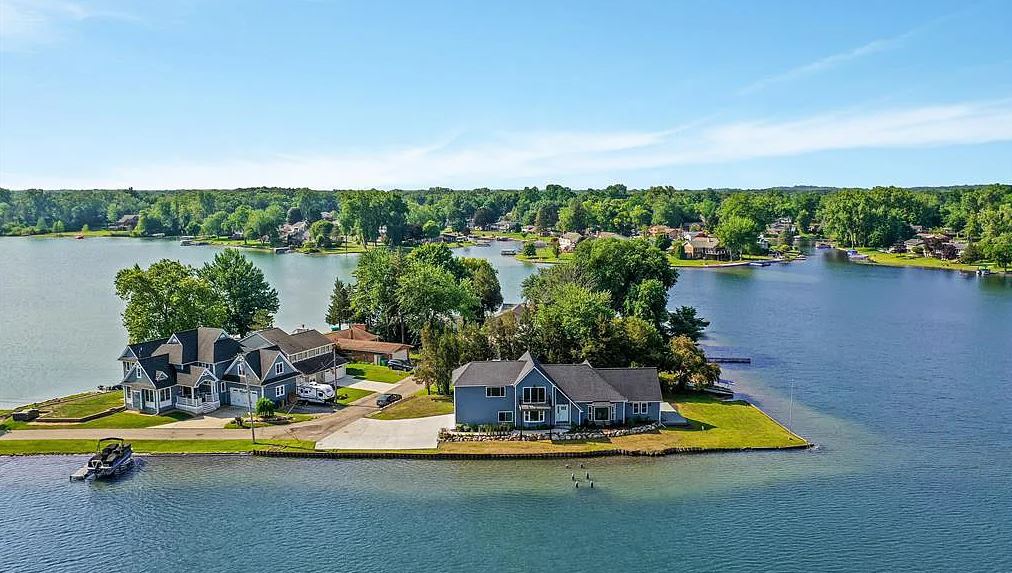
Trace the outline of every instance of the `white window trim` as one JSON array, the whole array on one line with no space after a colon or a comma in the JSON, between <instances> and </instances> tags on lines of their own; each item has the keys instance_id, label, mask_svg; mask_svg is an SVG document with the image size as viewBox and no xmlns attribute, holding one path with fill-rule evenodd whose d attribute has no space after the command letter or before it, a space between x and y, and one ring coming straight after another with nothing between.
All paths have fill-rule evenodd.
<instances>
[{"instance_id":1,"label":"white window trim","mask_svg":"<svg viewBox=\"0 0 1012 573\"><path fill-rule=\"evenodd\" d=\"M227 386L226 382L222 381L219 382L219 387L218 389L219 393L223 393L227 391Z\"/></svg>"},{"instance_id":2,"label":"white window trim","mask_svg":"<svg viewBox=\"0 0 1012 573\"><path fill-rule=\"evenodd\" d=\"M488 386L485 388L486 392L486 398L504 398L506 395L506 390L504 386ZM491 390L501 391L501 394L493 394L489 391L493 391Z\"/></svg>"},{"instance_id":3,"label":"white window trim","mask_svg":"<svg viewBox=\"0 0 1012 573\"><path fill-rule=\"evenodd\" d=\"M513 412L508 410L504 411L498 411L498 423L512 423L514 420L513 416Z\"/></svg>"},{"instance_id":4,"label":"white window trim","mask_svg":"<svg viewBox=\"0 0 1012 573\"><path fill-rule=\"evenodd\" d=\"M276 397L283 397L285 394L285 388L282 384L281 386L277 386L275 390L276 394Z\"/></svg>"},{"instance_id":5,"label":"white window trim","mask_svg":"<svg viewBox=\"0 0 1012 573\"><path fill-rule=\"evenodd\" d=\"M544 423L546 418L545 417L545 410L524 410L524 423ZM538 414L539 420L532 419L532 414Z\"/></svg>"},{"instance_id":6,"label":"white window trim","mask_svg":"<svg viewBox=\"0 0 1012 573\"><path fill-rule=\"evenodd\" d=\"M632 413L635 415L645 415L649 413L649 407L648 402L632 402Z\"/></svg>"},{"instance_id":7,"label":"white window trim","mask_svg":"<svg viewBox=\"0 0 1012 573\"><path fill-rule=\"evenodd\" d=\"M281 362L279 362L275 364L275 374L282 374L284 371L284 364Z\"/></svg>"},{"instance_id":8,"label":"white window trim","mask_svg":"<svg viewBox=\"0 0 1012 573\"><path fill-rule=\"evenodd\" d=\"M542 404L547 403L547 399L548 395L547 391L547 387L543 386L529 386L523 388L523 402L533 404ZM529 398L534 394L533 389L541 389L543 395L543 399L539 401L535 402Z\"/></svg>"}]
</instances>

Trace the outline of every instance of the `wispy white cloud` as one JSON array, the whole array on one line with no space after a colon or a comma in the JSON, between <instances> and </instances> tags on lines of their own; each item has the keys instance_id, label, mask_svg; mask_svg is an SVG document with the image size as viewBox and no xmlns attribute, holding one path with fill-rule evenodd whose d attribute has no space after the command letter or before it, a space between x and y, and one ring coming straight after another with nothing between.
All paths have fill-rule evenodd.
<instances>
[{"instance_id":1,"label":"wispy white cloud","mask_svg":"<svg viewBox=\"0 0 1012 573\"><path fill-rule=\"evenodd\" d=\"M817 60L791 69L784 72L762 78L738 90L740 95L747 95L763 90L771 85L794 80L821 72L860 58L885 51L898 45L902 39L906 38L910 34L906 34L892 38L874 40L863 45L847 51L827 56Z\"/></svg>"},{"instance_id":2,"label":"wispy white cloud","mask_svg":"<svg viewBox=\"0 0 1012 573\"><path fill-rule=\"evenodd\" d=\"M0 0L0 51L17 51L56 41L61 37L65 26L72 23L95 19L124 20L135 21L136 17L127 13L91 3L85 3L66 0Z\"/></svg>"},{"instance_id":3,"label":"wispy white cloud","mask_svg":"<svg viewBox=\"0 0 1012 573\"><path fill-rule=\"evenodd\" d=\"M639 171L702 165L728 165L752 159L795 156L835 150L901 148L974 144L1012 140L1012 101L966 103L864 112L847 111L782 121L749 121L687 126L682 128L641 132L544 132L493 134L478 144L449 140L434 144L341 153L314 153L115 166L102 173L54 178L38 174L0 173L0 187L87 188L114 187L159 188L229 188L264 185L305 186L316 188L422 188L442 184L461 188L545 182L610 181Z\"/></svg>"}]
</instances>

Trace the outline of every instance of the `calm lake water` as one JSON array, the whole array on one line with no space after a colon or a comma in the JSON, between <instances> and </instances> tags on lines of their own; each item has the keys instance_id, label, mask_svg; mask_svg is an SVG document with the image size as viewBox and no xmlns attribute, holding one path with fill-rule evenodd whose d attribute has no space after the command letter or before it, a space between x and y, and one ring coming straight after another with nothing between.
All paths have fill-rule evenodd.
<instances>
[{"instance_id":1,"label":"calm lake water","mask_svg":"<svg viewBox=\"0 0 1012 573\"><path fill-rule=\"evenodd\" d=\"M201 457L148 458L122 480L109 483L67 483L67 475L81 463L81 457L0 458L0 571L319 571L659 571L871 571L1012 571L1012 435L1009 391L1012 380L1012 282L1003 279L983 280L945 272L861 266L820 251L806 262L782 267L684 271L672 292L672 305L691 304L712 322L706 343L713 352L754 357L753 366L724 370L741 391L820 446L810 451L588 461L597 488L573 490L564 462L315 461ZM114 270L135 261L144 264L166 256L198 264L214 255L210 248L180 248L170 243L114 240L58 241L7 239L0 241L0 350L10 362L0 373L0 397L46 396L91 386L113 377L123 336L117 317L120 307L109 287ZM350 276L353 257L260 256L255 259L282 294L281 326L319 320L334 275ZM496 249L471 249L510 266L499 269L507 298L515 298L519 280L533 269L500 257Z\"/></svg>"}]
</instances>

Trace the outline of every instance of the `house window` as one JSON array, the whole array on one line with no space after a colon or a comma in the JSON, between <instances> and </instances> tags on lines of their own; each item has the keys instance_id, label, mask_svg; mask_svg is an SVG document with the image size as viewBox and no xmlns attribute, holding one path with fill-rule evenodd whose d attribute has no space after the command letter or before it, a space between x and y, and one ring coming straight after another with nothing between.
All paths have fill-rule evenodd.
<instances>
[{"instance_id":1,"label":"house window","mask_svg":"<svg viewBox=\"0 0 1012 573\"><path fill-rule=\"evenodd\" d=\"M143 396L143 400L145 403L150 402L155 402L155 394L153 390L143 389L142 392Z\"/></svg>"},{"instance_id":2,"label":"house window","mask_svg":"<svg viewBox=\"0 0 1012 573\"><path fill-rule=\"evenodd\" d=\"M648 402L632 402L632 413L635 415L644 415L648 414Z\"/></svg>"},{"instance_id":3,"label":"house window","mask_svg":"<svg viewBox=\"0 0 1012 573\"><path fill-rule=\"evenodd\" d=\"M544 423L545 419L545 410L525 410L523 418L525 423Z\"/></svg>"},{"instance_id":4,"label":"house window","mask_svg":"<svg viewBox=\"0 0 1012 573\"><path fill-rule=\"evenodd\" d=\"M596 406L592 408L593 421L609 421L611 416L610 415L611 410L610 406L606 406L600 407Z\"/></svg>"},{"instance_id":5,"label":"house window","mask_svg":"<svg viewBox=\"0 0 1012 573\"><path fill-rule=\"evenodd\" d=\"M501 398L506 396L505 387L486 387L486 398Z\"/></svg>"},{"instance_id":6,"label":"house window","mask_svg":"<svg viewBox=\"0 0 1012 573\"><path fill-rule=\"evenodd\" d=\"M218 390L221 394L222 393L226 392L227 387L225 382L219 382L219 386Z\"/></svg>"},{"instance_id":7,"label":"house window","mask_svg":"<svg viewBox=\"0 0 1012 573\"><path fill-rule=\"evenodd\" d=\"M542 386L535 386L533 387L525 387L523 390L523 401L526 403L546 403L546 388Z\"/></svg>"},{"instance_id":8,"label":"house window","mask_svg":"<svg viewBox=\"0 0 1012 573\"><path fill-rule=\"evenodd\" d=\"M275 388L276 396L277 397L283 397L285 394L285 387L283 386L279 386Z\"/></svg>"},{"instance_id":9,"label":"house window","mask_svg":"<svg viewBox=\"0 0 1012 573\"><path fill-rule=\"evenodd\" d=\"M241 376L244 375L244 370L242 362L237 365L237 374Z\"/></svg>"},{"instance_id":10,"label":"house window","mask_svg":"<svg viewBox=\"0 0 1012 573\"><path fill-rule=\"evenodd\" d=\"M498 423L513 423L513 411L498 411Z\"/></svg>"},{"instance_id":11,"label":"house window","mask_svg":"<svg viewBox=\"0 0 1012 573\"><path fill-rule=\"evenodd\" d=\"M135 372L135 378L140 379L141 377L141 370L139 366Z\"/></svg>"},{"instance_id":12,"label":"house window","mask_svg":"<svg viewBox=\"0 0 1012 573\"><path fill-rule=\"evenodd\" d=\"M283 363L279 362L275 364L275 373L278 374L282 374L284 370L284 366Z\"/></svg>"},{"instance_id":13,"label":"house window","mask_svg":"<svg viewBox=\"0 0 1012 573\"><path fill-rule=\"evenodd\" d=\"M171 401L171 389L166 388L159 390L159 400L162 402Z\"/></svg>"}]
</instances>

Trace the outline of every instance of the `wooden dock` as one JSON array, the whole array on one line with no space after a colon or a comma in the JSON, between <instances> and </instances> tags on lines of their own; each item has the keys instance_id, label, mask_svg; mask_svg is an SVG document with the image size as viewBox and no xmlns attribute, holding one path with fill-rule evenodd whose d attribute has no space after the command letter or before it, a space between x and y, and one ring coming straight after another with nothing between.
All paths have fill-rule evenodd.
<instances>
[{"instance_id":1,"label":"wooden dock","mask_svg":"<svg viewBox=\"0 0 1012 573\"><path fill-rule=\"evenodd\" d=\"M730 363L751 364L752 359L749 357L711 357L707 356L707 361L713 363Z\"/></svg>"}]
</instances>

